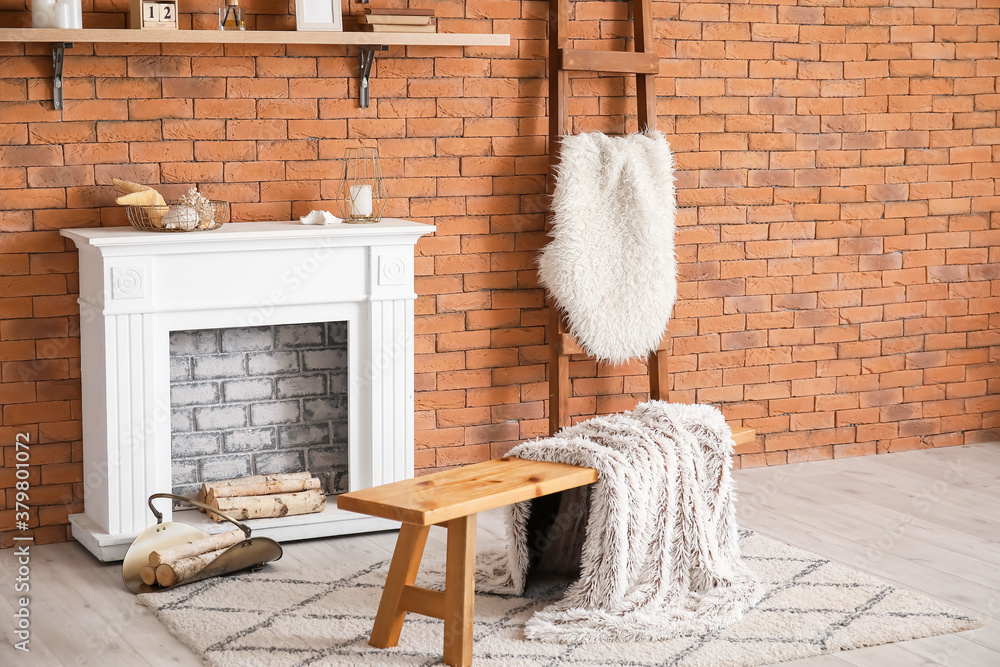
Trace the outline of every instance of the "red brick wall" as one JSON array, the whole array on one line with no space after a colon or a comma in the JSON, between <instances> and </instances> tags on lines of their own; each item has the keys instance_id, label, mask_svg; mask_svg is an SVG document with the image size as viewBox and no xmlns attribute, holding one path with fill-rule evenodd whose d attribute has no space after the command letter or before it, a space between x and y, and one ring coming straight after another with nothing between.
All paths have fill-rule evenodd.
<instances>
[{"instance_id":1,"label":"red brick wall","mask_svg":"<svg viewBox=\"0 0 1000 667\"><path fill-rule=\"evenodd\" d=\"M996 440L1000 345L1000 155L997 0L914 0L905 7L861 0L792 3L766 0L755 4L654 3L662 62L659 111L678 163L680 296L673 318L672 399L712 403L760 433L755 444L739 448L738 465L751 466ZM160 185L169 199L193 183L214 197L231 200L234 221L298 217L329 196L346 140L377 138L394 196L388 214L436 223L439 232L418 244L417 466L423 470L481 460L546 431L545 308L532 265L543 233L546 109L544 24L549 3L511 0L413 1L437 9L442 29L511 33L510 48L395 48L378 56L371 109L357 108L356 52L339 47L78 44L66 60L66 111L52 111L48 46L0 43L0 440L6 467L0 473L0 531L5 545L13 535L14 433L27 430L32 438L31 501L37 542L66 539L66 513L82 511L76 251L58 236L58 228L126 224L107 184L116 176ZM573 363L577 414L627 409L647 391L641 364L613 369L581 358ZM635 129L622 77L577 77L572 84L575 131ZM622 46L630 30L625 2L576 2L578 47ZM87 27L125 25L121 2L87 1ZM261 28L292 27L285 4L247 2ZM27 25L23 0L0 0L0 26ZM213 11L215 2L181 0L181 11ZM211 26L213 15L195 15L195 25Z\"/></svg>"}]
</instances>

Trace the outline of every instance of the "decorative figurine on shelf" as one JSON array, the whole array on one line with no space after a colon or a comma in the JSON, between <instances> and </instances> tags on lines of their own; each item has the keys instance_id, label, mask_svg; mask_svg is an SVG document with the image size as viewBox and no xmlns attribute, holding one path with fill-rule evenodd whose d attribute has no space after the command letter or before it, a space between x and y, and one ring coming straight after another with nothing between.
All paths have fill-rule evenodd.
<instances>
[{"instance_id":1,"label":"decorative figurine on shelf","mask_svg":"<svg viewBox=\"0 0 1000 667\"><path fill-rule=\"evenodd\" d=\"M338 192L338 209L344 222L353 223L374 223L380 220L388 198L384 185L377 147L347 148L345 156L345 175Z\"/></svg>"},{"instance_id":2,"label":"decorative figurine on shelf","mask_svg":"<svg viewBox=\"0 0 1000 667\"><path fill-rule=\"evenodd\" d=\"M176 0L131 0L130 13L130 29L178 29L178 23L177 4Z\"/></svg>"},{"instance_id":3,"label":"decorative figurine on shelf","mask_svg":"<svg viewBox=\"0 0 1000 667\"><path fill-rule=\"evenodd\" d=\"M238 0L226 0L225 6L219 8L219 30L237 30L241 31L245 30L245 24L243 10L238 4Z\"/></svg>"},{"instance_id":4,"label":"decorative figurine on shelf","mask_svg":"<svg viewBox=\"0 0 1000 667\"><path fill-rule=\"evenodd\" d=\"M55 28L82 29L82 7L81 0L32 0L31 5L32 27L37 28Z\"/></svg>"}]
</instances>

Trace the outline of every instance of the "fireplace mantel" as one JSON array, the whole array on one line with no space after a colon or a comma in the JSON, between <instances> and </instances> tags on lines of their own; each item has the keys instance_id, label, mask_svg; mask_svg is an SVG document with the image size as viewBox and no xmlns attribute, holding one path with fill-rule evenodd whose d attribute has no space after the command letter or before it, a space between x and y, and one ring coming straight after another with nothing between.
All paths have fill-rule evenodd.
<instances>
[{"instance_id":1,"label":"fireplace mantel","mask_svg":"<svg viewBox=\"0 0 1000 667\"><path fill-rule=\"evenodd\" d=\"M83 387L84 513L70 516L73 536L101 560L120 560L136 535L154 522L145 501L150 494L171 490L171 462L168 338L171 331L337 321L348 322L349 431L348 442L350 488L354 490L413 476L413 247L421 235L433 232L435 227L395 218L368 225L305 226L294 222L236 223L209 232L157 233L124 228L66 229L60 233L74 241L80 250L81 359ZM334 498L323 514L256 521L257 532L280 539L299 539L393 528L393 524L336 509ZM201 526L209 532L226 529L225 523Z\"/></svg>"}]
</instances>

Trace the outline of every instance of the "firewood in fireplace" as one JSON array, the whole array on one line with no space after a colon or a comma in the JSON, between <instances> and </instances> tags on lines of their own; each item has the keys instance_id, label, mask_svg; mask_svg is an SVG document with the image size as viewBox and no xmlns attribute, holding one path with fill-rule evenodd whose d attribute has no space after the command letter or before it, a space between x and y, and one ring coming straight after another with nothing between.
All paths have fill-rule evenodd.
<instances>
[{"instance_id":1,"label":"firewood in fireplace","mask_svg":"<svg viewBox=\"0 0 1000 667\"><path fill-rule=\"evenodd\" d=\"M249 477L209 482L203 484L198 494L198 501L205 503L207 494L210 488L233 485L248 484L255 484L263 482L286 480L306 480L312 477L311 473L307 472L298 472L296 473L281 473L262 475L258 475ZM205 512L203 508L198 511Z\"/></svg>"},{"instance_id":2,"label":"firewood in fireplace","mask_svg":"<svg viewBox=\"0 0 1000 667\"><path fill-rule=\"evenodd\" d=\"M246 496L219 498L213 498L211 506L229 515L237 520L278 517L321 512L325 509L326 496L320 491L315 489L294 493L275 494L256 496ZM216 521L224 521L222 517L209 511L209 516Z\"/></svg>"},{"instance_id":3,"label":"firewood in fireplace","mask_svg":"<svg viewBox=\"0 0 1000 667\"><path fill-rule=\"evenodd\" d=\"M190 557L180 559L171 563L161 563L155 570L157 583L161 586L168 587L191 578L228 549L227 547Z\"/></svg>"},{"instance_id":4,"label":"firewood in fireplace","mask_svg":"<svg viewBox=\"0 0 1000 667\"><path fill-rule=\"evenodd\" d=\"M220 533L204 538L191 541L160 550L153 550L149 556L149 565L154 568L164 563L169 563L223 548L227 548L243 540L244 534L242 530L237 529L226 532Z\"/></svg>"},{"instance_id":5,"label":"firewood in fireplace","mask_svg":"<svg viewBox=\"0 0 1000 667\"><path fill-rule=\"evenodd\" d=\"M258 496L285 493L292 493L310 490L321 490L321 482L317 477L307 479L281 479L266 481L218 486L209 483L205 503L211 505L215 498Z\"/></svg>"}]
</instances>

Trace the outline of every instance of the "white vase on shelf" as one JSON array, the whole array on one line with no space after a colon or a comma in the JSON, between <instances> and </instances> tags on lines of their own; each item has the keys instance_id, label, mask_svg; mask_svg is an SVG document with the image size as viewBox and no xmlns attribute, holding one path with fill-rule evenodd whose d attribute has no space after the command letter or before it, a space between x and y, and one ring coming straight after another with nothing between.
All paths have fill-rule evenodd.
<instances>
[{"instance_id":1,"label":"white vase on shelf","mask_svg":"<svg viewBox=\"0 0 1000 667\"><path fill-rule=\"evenodd\" d=\"M32 0L31 6L32 26L36 28L51 28L82 29L82 7L81 0Z\"/></svg>"}]
</instances>

